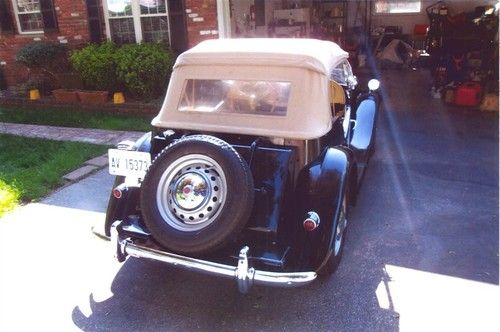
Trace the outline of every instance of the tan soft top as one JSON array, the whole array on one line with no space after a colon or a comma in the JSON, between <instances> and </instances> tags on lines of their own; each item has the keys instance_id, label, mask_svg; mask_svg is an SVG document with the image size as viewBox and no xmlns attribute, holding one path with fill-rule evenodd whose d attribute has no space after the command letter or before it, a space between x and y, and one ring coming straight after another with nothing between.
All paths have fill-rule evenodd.
<instances>
[{"instance_id":1,"label":"tan soft top","mask_svg":"<svg viewBox=\"0 0 500 332\"><path fill-rule=\"evenodd\" d=\"M333 42L308 39L221 39L206 41L180 55L174 67L164 103L158 115L152 122L154 126L164 128L230 133L294 139L311 139L323 136L331 129L332 116L329 95L329 79L332 69L347 59L348 54ZM286 116L251 115L247 114L207 112L193 112L179 111L179 105L184 86L189 79L212 80L232 80L290 82L291 86Z\"/></svg>"},{"instance_id":2,"label":"tan soft top","mask_svg":"<svg viewBox=\"0 0 500 332\"><path fill-rule=\"evenodd\" d=\"M289 38L283 39L278 38L274 39L250 38L248 39L222 39L208 40L201 43L179 56L177 60L174 68L186 65L263 65L306 68L324 74L328 76L331 69L343 60L348 58L348 53L344 51L336 44L332 42L312 39L293 39Z\"/></svg>"}]
</instances>

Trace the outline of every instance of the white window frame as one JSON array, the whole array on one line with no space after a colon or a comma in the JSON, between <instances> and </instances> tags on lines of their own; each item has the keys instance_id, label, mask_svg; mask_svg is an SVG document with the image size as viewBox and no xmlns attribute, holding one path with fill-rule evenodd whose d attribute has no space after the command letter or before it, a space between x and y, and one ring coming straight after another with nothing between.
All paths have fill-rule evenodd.
<instances>
[{"instance_id":1,"label":"white window frame","mask_svg":"<svg viewBox=\"0 0 500 332\"><path fill-rule=\"evenodd\" d=\"M19 15L30 14L37 14L37 13L41 14L41 7L39 11L19 12L18 7L17 0L11 0L11 3L13 7L18 31L19 34L43 34L44 30L27 31L23 31L20 22Z\"/></svg>"},{"instance_id":2,"label":"white window frame","mask_svg":"<svg viewBox=\"0 0 500 332\"><path fill-rule=\"evenodd\" d=\"M223 39L226 38L231 38L231 28L230 7L229 0L217 0L217 20L218 24L219 38Z\"/></svg>"},{"instance_id":3,"label":"white window frame","mask_svg":"<svg viewBox=\"0 0 500 332\"><path fill-rule=\"evenodd\" d=\"M414 2L419 1L420 3L420 9L419 11L411 12L377 12L376 9L377 0L375 0L372 5L373 5L373 14L376 15L413 15L417 14L422 13L423 0L411 0L411 2L416 1ZM409 2L407 1L402 0L396 1L397 0L392 1L388 0L387 2Z\"/></svg>"},{"instance_id":4,"label":"white window frame","mask_svg":"<svg viewBox=\"0 0 500 332\"><path fill-rule=\"evenodd\" d=\"M129 18L133 18L134 31L136 43L142 42L143 38L141 20L142 17L152 17L167 16L168 28L168 36L169 44L171 41L171 30L169 13L168 2L169 1L165 0L166 14L161 13L151 14L141 14L140 9L140 4L139 0L131 0L131 6L132 14L130 15L113 17L109 15L107 0L102 0L105 20L105 25L106 35L108 40L112 40L111 35L111 31L109 21L114 19Z\"/></svg>"}]
</instances>

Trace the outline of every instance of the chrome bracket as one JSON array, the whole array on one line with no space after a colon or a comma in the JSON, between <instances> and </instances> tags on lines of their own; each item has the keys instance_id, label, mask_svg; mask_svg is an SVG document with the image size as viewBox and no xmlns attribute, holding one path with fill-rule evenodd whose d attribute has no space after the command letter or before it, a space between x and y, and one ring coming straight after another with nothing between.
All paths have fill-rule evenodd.
<instances>
[{"instance_id":1,"label":"chrome bracket","mask_svg":"<svg viewBox=\"0 0 500 332\"><path fill-rule=\"evenodd\" d=\"M356 127L357 123L358 122L354 119L351 119L350 122L352 126L353 131Z\"/></svg>"},{"instance_id":2,"label":"chrome bracket","mask_svg":"<svg viewBox=\"0 0 500 332\"><path fill-rule=\"evenodd\" d=\"M126 244L126 240L121 240L119 236L118 229L119 226L121 225L122 221L118 220L112 223L110 230L111 240L111 245L114 255L114 256L118 261L119 262L124 262L127 256L125 249Z\"/></svg>"},{"instance_id":3,"label":"chrome bracket","mask_svg":"<svg viewBox=\"0 0 500 332\"><path fill-rule=\"evenodd\" d=\"M122 150L132 151L135 150L135 142L134 142L130 140L126 140L119 142L117 145L117 149Z\"/></svg>"},{"instance_id":4,"label":"chrome bracket","mask_svg":"<svg viewBox=\"0 0 500 332\"><path fill-rule=\"evenodd\" d=\"M255 269L253 267L249 267L248 257L249 247L245 246L240 250L239 255L238 264L236 270L236 276L237 280L238 288L241 293L247 293L251 287L253 283L255 273Z\"/></svg>"}]
</instances>

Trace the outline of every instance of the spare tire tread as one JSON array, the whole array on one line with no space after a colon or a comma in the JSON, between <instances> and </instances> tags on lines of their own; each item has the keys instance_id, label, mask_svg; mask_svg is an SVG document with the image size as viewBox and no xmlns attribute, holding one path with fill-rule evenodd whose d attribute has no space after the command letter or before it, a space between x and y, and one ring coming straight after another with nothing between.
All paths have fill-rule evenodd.
<instances>
[{"instance_id":1,"label":"spare tire tread","mask_svg":"<svg viewBox=\"0 0 500 332\"><path fill-rule=\"evenodd\" d=\"M147 227L151 232L154 239L162 246L172 251L183 254L198 255L210 253L234 241L246 224L250 215L254 199L254 187L252 174L246 162L232 146L218 138L206 135L192 135L178 139L167 146L155 157L147 174L141 186L141 209L144 221ZM156 205L156 194L158 181L168 165L176 159L184 155L202 153L198 150L203 150L221 165L227 181L227 193L225 193L225 203L221 211L211 224L201 230L190 232L177 230L170 226L161 216Z\"/></svg>"}]
</instances>

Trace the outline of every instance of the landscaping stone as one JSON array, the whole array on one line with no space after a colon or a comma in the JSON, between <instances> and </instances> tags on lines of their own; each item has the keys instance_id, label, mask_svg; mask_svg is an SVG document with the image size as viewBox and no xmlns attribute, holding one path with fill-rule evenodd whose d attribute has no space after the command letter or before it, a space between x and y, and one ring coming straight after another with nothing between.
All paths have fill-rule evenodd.
<instances>
[{"instance_id":1,"label":"landscaping stone","mask_svg":"<svg viewBox=\"0 0 500 332\"><path fill-rule=\"evenodd\" d=\"M78 93L78 97L83 104L97 105L101 105L106 104L109 92L107 91L85 91L79 90Z\"/></svg>"},{"instance_id":2,"label":"landscaping stone","mask_svg":"<svg viewBox=\"0 0 500 332\"><path fill-rule=\"evenodd\" d=\"M130 140L134 141L138 139L144 134L143 132L95 129L75 128L37 125L24 124L6 123L0 122L0 133L21 136L64 141L74 141L94 144L107 145L115 145L124 140Z\"/></svg>"},{"instance_id":3,"label":"landscaping stone","mask_svg":"<svg viewBox=\"0 0 500 332\"><path fill-rule=\"evenodd\" d=\"M105 167L108 163L108 156L109 155L105 154L104 155L96 157L85 162L84 164L87 165L94 166L100 168Z\"/></svg>"},{"instance_id":4,"label":"landscaping stone","mask_svg":"<svg viewBox=\"0 0 500 332\"><path fill-rule=\"evenodd\" d=\"M63 176L64 180L72 182L77 181L89 175L99 168L94 166L89 165L85 165L78 169Z\"/></svg>"},{"instance_id":5,"label":"landscaping stone","mask_svg":"<svg viewBox=\"0 0 500 332\"><path fill-rule=\"evenodd\" d=\"M52 91L52 93L57 102L71 104L78 103L79 101L77 90L67 89L57 89Z\"/></svg>"}]
</instances>

